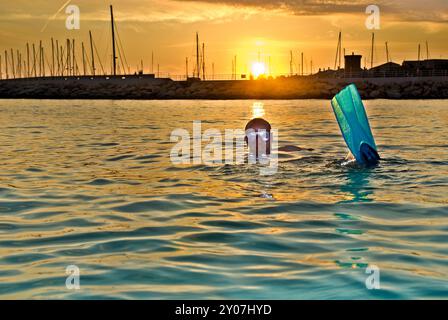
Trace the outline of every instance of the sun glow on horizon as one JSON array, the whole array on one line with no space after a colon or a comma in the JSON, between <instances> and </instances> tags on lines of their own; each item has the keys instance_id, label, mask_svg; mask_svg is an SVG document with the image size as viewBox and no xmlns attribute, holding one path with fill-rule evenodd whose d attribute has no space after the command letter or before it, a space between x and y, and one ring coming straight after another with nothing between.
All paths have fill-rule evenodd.
<instances>
[{"instance_id":1,"label":"sun glow on horizon","mask_svg":"<svg viewBox=\"0 0 448 320\"><path fill-rule=\"evenodd\" d=\"M266 68L264 63L258 62L256 62L252 64L251 73L255 78L257 78L261 76L261 75L265 75L266 71Z\"/></svg>"}]
</instances>

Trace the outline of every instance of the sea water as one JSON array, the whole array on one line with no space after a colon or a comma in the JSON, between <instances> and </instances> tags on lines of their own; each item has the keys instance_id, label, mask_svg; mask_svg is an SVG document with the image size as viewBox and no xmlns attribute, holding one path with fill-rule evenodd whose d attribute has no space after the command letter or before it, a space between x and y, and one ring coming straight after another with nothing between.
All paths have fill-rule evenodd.
<instances>
[{"instance_id":1,"label":"sea water","mask_svg":"<svg viewBox=\"0 0 448 320\"><path fill-rule=\"evenodd\" d=\"M328 100L252 101L120 101L0 100L0 298L57 298L216 299L387 299L448 298L448 106L446 100L366 101L366 107L382 160L379 166L370 168L340 165L348 152ZM169 136L176 129L192 130L193 121L201 121L203 130L243 129L250 118L265 117L278 132L279 146L294 145L307 150L280 153L277 173L263 177L255 164L198 164L176 165L171 162L170 152L174 145ZM378 269L379 290L366 287L369 265ZM69 265L79 271L79 286L67 286Z\"/></svg>"}]
</instances>

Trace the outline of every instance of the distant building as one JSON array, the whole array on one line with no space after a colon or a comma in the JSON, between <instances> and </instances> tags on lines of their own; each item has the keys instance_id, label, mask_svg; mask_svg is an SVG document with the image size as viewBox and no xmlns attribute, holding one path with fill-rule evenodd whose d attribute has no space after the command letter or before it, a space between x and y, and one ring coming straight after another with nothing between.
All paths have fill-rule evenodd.
<instances>
[{"instance_id":1,"label":"distant building","mask_svg":"<svg viewBox=\"0 0 448 320\"><path fill-rule=\"evenodd\" d=\"M402 66L405 70L409 71L424 70L448 70L448 59L429 59L427 60L420 60L422 61L412 60L404 61Z\"/></svg>"},{"instance_id":2,"label":"distant building","mask_svg":"<svg viewBox=\"0 0 448 320\"><path fill-rule=\"evenodd\" d=\"M392 62L388 62L381 65L372 68L368 71L370 75L377 76L395 76L402 72L402 67L400 64Z\"/></svg>"},{"instance_id":3,"label":"distant building","mask_svg":"<svg viewBox=\"0 0 448 320\"><path fill-rule=\"evenodd\" d=\"M448 76L448 59L431 59L418 61L414 60L404 61L402 65L393 62L389 62L379 65L368 70L361 67L362 56L353 54L349 55L345 55L345 68L336 70L320 70L316 75L321 78L352 78L361 77L365 78L372 77L415 77Z\"/></svg>"},{"instance_id":4,"label":"distant building","mask_svg":"<svg viewBox=\"0 0 448 320\"><path fill-rule=\"evenodd\" d=\"M355 55L353 51L352 55L345 55L345 66L344 68L346 73L351 73L358 72L362 71L361 67L361 63L362 55Z\"/></svg>"}]
</instances>

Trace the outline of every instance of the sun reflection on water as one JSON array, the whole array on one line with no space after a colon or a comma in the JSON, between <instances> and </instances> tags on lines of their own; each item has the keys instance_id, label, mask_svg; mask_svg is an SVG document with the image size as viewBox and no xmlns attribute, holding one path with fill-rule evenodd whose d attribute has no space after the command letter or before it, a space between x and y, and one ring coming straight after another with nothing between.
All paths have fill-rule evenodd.
<instances>
[{"instance_id":1,"label":"sun reflection on water","mask_svg":"<svg viewBox=\"0 0 448 320\"><path fill-rule=\"evenodd\" d=\"M264 104L261 102L254 102L252 106L252 117L255 118L261 118L265 116Z\"/></svg>"}]
</instances>

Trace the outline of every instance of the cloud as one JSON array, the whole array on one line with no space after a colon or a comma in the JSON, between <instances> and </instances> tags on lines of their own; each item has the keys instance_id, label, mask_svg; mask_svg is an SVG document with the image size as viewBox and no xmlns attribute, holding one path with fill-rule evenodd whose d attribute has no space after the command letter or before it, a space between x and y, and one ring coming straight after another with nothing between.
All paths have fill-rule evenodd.
<instances>
[{"instance_id":1,"label":"cloud","mask_svg":"<svg viewBox=\"0 0 448 320\"><path fill-rule=\"evenodd\" d=\"M257 12L253 7L237 7L212 2L202 1L181 2L174 0L115 0L111 1L114 6L117 21L146 22L161 22L192 23L204 21L224 21L229 18L242 19ZM7 4L0 1L0 21L44 20L44 24L43 31L54 20L67 18L62 11L70 2L79 6L83 21L104 21L109 20L109 1L102 1L80 0L73 1L69 0L59 0L56 2L50 2L47 0L35 0L31 3L27 0L17 0L12 4Z\"/></svg>"},{"instance_id":2,"label":"cloud","mask_svg":"<svg viewBox=\"0 0 448 320\"><path fill-rule=\"evenodd\" d=\"M422 21L444 23L448 22L448 0L427 0L423 1L417 0L351 0L282 0L278 1L264 0L176 0L180 3L192 2L200 2L218 4L223 4L234 7L250 7L287 12L297 15L319 15L360 13L365 12L366 7L371 4L379 6L382 13L399 21Z\"/></svg>"},{"instance_id":3,"label":"cloud","mask_svg":"<svg viewBox=\"0 0 448 320\"><path fill-rule=\"evenodd\" d=\"M192 2L204 2L216 4L224 4L236 7L255 7L268 9L272 10L273 9L285 11L289 11L292 13L302 15L317 15L335 13L348 13L364 11L367 6L373 2L370 0L282 0L278 1L262 0L176 0L181 3ZM384 6L391 2L384 0L377 0L375 4Z\"/></svg>"},{"instance_id":4,"label":"cloud","mask_svg":"<svg viewBox=\"0 0 448 320\"><path fill-rule=\"evenodd\" d=\"M116 12L116 21L122 21L152 23L193 23L206 21L215 23L232 21L240 21L255 15L264 16L315 16L342 17L346 14L365 14L366 6L373 3L380 7L382 16L390 21L405 22L429 22L446 24L448 20L448 0L299 0L149 0L110 0L114 5ZM0 21L18 22L25 20L39 20L46 26L54 20L65 19L65 15L58 10L67 0L50 1L46 0L16 0L11 3L0 0ZM105 21L109 19L109 1L76 0L72 2L80 7L83 21ZM54 12L59 12L55 17Z\"/></svg>"}]
</instances>

